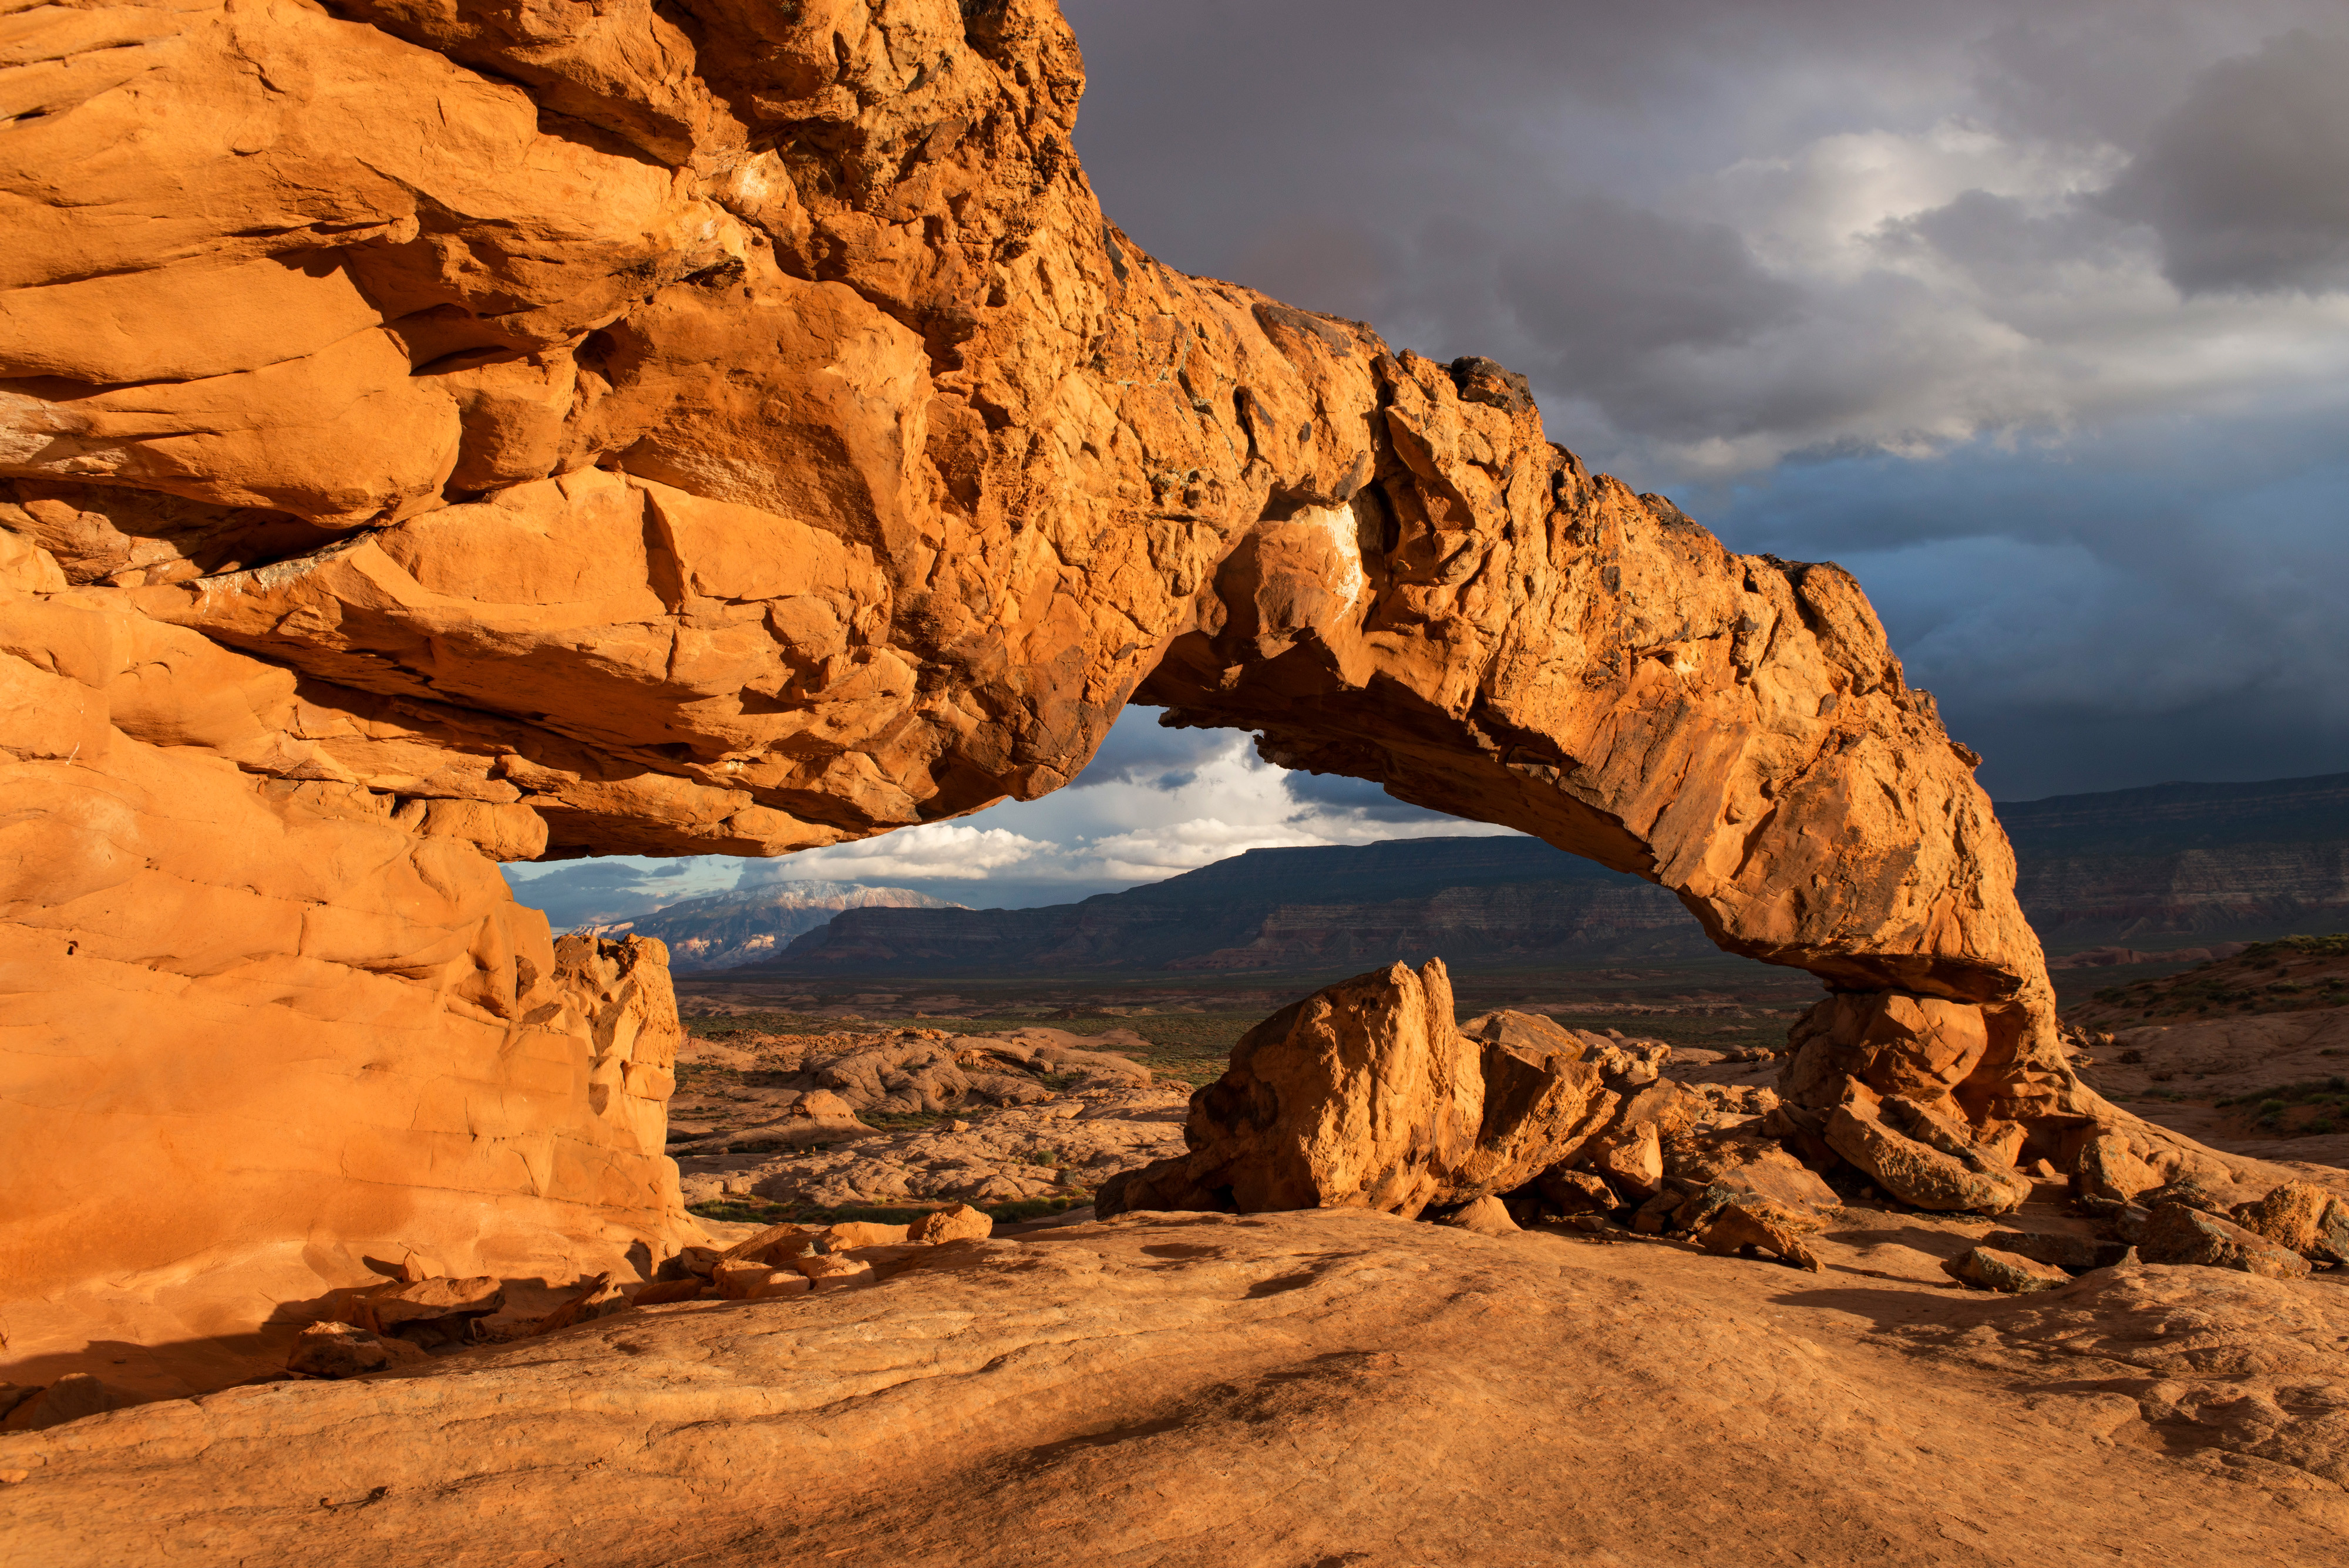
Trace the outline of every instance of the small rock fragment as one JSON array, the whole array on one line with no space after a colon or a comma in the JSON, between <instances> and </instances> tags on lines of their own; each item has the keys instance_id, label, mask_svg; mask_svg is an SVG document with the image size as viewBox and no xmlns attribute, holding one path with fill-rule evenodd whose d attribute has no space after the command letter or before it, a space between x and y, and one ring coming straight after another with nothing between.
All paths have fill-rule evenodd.
<instances>
[{"instance_id":1,"label":"small rock fragment","mask_svg":"<svg viewBox=\"0 0 2349 1568\"><path fill-rule=\"evenodd\" d=\"M2073 1274L2119 1264L2128 1249L2126 1242L2099 1241L2094 1238L2063 1234L1994 1231L1982 1239L1981 1247L2023 1257L2034 1262L2053 1266Z\"/></svg>"},{"instance_id":2,"label":"small rock fragment","mask_svg":"<svg viewBox=\"0 0 2349 1568\"><path fill-rule=\"evenodd\" d=\"M1444 1225L1470 1231L1481 1234L1499 1236L1519 1234L1521 1230L1510 1214L1504 1201L1497 1196L1487 1195L1460 1208L1438 1222Z\"/></svg>"},{"instance_id":3,"label":"small rock fragment","mask_svg":"<svg viewBox=\"0 0 2349 1568\"><path fill-rule=\"evenodd\" d=\"M298 1336L286 1363L286 1370L318 1378L339 1379L425 1361L425 1352L412 1344L343 1323L321 1322L307 1325Z\"/></svg>"},{"instance_id":4,"label":"small rock fragment","mask_svg":"<svg viewBox=\"0 0 2349 1568\"><path fill-rule=\"evenodd\" d=\"M2061 1267L2035 1261L2031 1257L1986 1246L1977 1246L1942 1263L1942 1270L1961 1283L2011 1294L2049 1290L2069 1283L2072 1276Z\"/></svg>"},{"instance_id":5,"label":"small rock fragment","mask_svg":"<svg viewBox=\"0 0 2349 1568\"><path fill-rule=\"evenodd\" d=\"M807 1254L791 1260L791 1265L810 1282L813 1290L819 1293L866 1284L874 1282L874 1272L870 1263L861 1260L838 1255Z\"/></svg>"}]
</instances>

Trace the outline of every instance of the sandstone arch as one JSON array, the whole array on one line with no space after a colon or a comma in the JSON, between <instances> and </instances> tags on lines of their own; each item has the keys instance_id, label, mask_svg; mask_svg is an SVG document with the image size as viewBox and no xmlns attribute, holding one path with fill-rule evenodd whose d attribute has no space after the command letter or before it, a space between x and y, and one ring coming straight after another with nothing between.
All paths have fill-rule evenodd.
<instances>
[{"instance_id":1,"label":"sandstone arch","mask_svg":"<svg viewBox=\"0 0 2349 1568\"><path fill-rule=\"evenodd\" d=\"M782 854L1044 793L1074 777L1136 691L1185 722L1250 725L1279 762L1375 778L1404 799L1514 826L1676 888L1725 947L1816 971L1843 995L1815 1018L1795 1088L1824 1104L1850 1071L1953 1099L1971 1125L2114 1120L2063 1064L2045 974L1989 803L1843 572L1732 555L1690 520L1550 446L1522 381L1482 360L1439 367L1340 322L1157 264L1104 220L1070 147L1082 65L1050 0L695 0L507 8L404 0L253 0L232 6L96 5L19 14L0 157L0 953L10 1355L90 1337L210 1342L404 1247L455 1271L667 1247L688 1226L659 1146L665 980L648 950L551 941L543 918L511 903L491 861L596 852Z\"/></svg>"}]
</instances>

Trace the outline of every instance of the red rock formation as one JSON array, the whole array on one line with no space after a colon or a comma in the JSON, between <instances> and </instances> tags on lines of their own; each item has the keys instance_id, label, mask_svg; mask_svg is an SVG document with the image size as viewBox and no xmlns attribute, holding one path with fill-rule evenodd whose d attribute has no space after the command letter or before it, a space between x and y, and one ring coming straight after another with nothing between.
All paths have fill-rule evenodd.
<instances>
[{"instance_id":1,"label":"red rock formation","mask_svg":"<svg viewBox=\"0 0 2349 1568\"><path fill-rule=\"evenodd\" d=\"M667 1248L679 1237L656 1139L660 1066L630 1060L561 962L490 860L598 852L781 854L1045 793L1074 776L1137 687L1184 722L1258 726L1276 761L1379 779L1402 798L1526 829L1677 890L1723 944L1909 1006L1945 1004L1983 1049L1951 1091L1971 1116L2100 1115L2061 1063L2044 970L1990 805L1844 572L1732 555L1689 520L1549 446L1520 379L1391 352L1371 332L1156 264L1104 221L1069 144L1082 69L1049 0L700 0L505 7L402 0L192 2L18 12L0 152L0 529L5 1053L0 1059L9 1281L15 1356L106 1282L147 1340L213 1334L408 1243L466 1271L550 1246ZM222 1303L232 1261L274 1262ZM1806 1051L1877 1048L1837 1025Z\"/></svg>"}]
</instances>

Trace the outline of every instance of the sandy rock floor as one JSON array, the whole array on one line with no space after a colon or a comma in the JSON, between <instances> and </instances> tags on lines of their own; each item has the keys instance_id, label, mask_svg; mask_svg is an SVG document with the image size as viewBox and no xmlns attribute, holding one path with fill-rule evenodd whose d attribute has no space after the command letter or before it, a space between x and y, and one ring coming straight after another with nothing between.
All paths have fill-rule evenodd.
<instances>
[{"instance_id":1,"label":"sandy rock floor","mask_svg":"<svg viewBox=\"0 0 2349 1568\"><path fill-rule=\"evenodd\" d=\"M1139 1215L935 1249L920 1266L867 1290L775 1301L654 1307L414 1375L250 1388L128 1410L0 1442L0 1505L17 1559L61 1567L131 1562L488 1564L1078 1563L1406 1568L1433 1563L2315 1564L2336 1562L2349 1509L2349 1292L2334 1278L2289 1283L2199 1269L2111 1269L2037 1297L1993 1297L1953 1288L1933 1265L1986 1226L1856 1209L1821 1240L1822 1275L1646 1241L1605 1241L1539 1231L1495 1238L1353 1211L1250 1216Z\"/></svg>"}]
</instances>

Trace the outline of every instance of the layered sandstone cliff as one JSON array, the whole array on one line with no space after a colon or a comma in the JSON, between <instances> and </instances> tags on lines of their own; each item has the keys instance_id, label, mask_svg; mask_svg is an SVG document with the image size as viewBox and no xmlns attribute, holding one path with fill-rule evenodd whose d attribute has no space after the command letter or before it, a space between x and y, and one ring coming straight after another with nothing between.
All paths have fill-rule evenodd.
<instances>
[{"instance_id":1,"label":"layered sandstone cliff","mask_svg":"<svg viewBox=\"0 0 2349 1568\"><path fill-rule=\"evenodd\" d=\"M12 1325L96 1295L154 1303L138 1338L218 1334L406 1247L464 1268L554 1245L656 1254L688 1234L656 1143L661 1063L621 1050L610 1012L658 1014L653 952L558 954L490 861L601 852L782 854L1046 793L1073 777L1136 693L1186 723L1252 726L1278 762L1378 780L1402 799L1514 826L1673 889L1723 947L1811 971L1860 999L1808 1031L1804 1084L1823 1106L1861 1064L1910 1056L1977 1121L2041 1125L2102 1113L2062 1062L2044 967L1990 804L1845 572L1732 554L1692 521L1551 446L1522 380L1480 359L1439 366L1340 322L1154 263L1103 219L1068 142L1082 83L1073 40L1048 0L633 0L510 7L398 0L185 2L18 10L0 54L0 482L4 987L0 1177L20 1199L6 1223ZM258 1251L282 1261L224 1292L225 1261Z\"/></svg>"}]
</instances>

